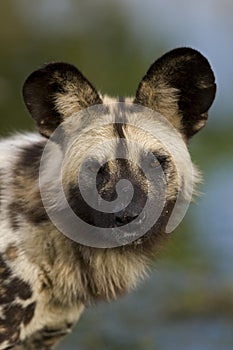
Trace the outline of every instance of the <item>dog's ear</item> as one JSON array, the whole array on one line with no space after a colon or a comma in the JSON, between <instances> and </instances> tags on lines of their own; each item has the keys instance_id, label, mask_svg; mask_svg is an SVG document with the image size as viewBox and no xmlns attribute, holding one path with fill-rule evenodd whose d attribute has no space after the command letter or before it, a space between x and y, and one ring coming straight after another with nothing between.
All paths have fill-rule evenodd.
<instances>
[{"instance_id":1,"label":"dog's ear","mask_svg":"<svg viewBox=\"0 0 233 350\"><path fill-rule=\"evenodd\" d=\"M26 80L23 86L23 95L25 103L30 113L37 124L39 130L42 135L49 137L62 121L70 116L74 113L91 106L102 103L102 101L96 90L92 85L82 74L77 68L72 65L64 63L51 63L32 73Z\"/></svg>"},{"instance_id":2,"label":"dog's ear","mask_svg":"<svg viewBox=\"0 0 233 350\"><path fill-rule=\"evenodd\" d=\"M208 116L207 112L215 98L216 88L215 80L213 72L207 59L202 54L195 50L190 48L177 48L167 53L152 64L148 71L139 84L134 102L150 108L162 114L175 126L183 133L186 139L188 139L201 129L205 124Z\"/></svg>"}]
</instances>

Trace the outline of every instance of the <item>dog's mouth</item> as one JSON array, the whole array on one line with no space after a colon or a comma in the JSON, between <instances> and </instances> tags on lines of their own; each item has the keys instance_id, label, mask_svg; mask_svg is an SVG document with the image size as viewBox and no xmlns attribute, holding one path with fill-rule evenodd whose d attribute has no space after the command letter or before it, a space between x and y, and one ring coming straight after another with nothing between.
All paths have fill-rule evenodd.
<instances>
[{"instance_id":1,"label":"dog's mouth","mask_svg":"<svg viewBox=\"0 0 233 350\"><path fill-rule=\"evenodd\" d=\"M141 214L131 214L123 212L119 212L114 214L115 219L114 223L114 227L123 227L127 225L129 225L132 229L136 228L135 229L139 226L144 224L146 219L146 213L144 212L139 213Z\"/></svg>"}]
</instances>

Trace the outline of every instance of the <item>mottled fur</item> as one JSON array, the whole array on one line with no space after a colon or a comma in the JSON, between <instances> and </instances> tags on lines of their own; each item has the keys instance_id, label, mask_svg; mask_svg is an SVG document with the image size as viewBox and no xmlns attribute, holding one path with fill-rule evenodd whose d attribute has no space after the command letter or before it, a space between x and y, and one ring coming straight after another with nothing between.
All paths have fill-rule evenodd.
<instances>
[{"instance_id":1,"label":"mottled fur","mask_svg":"<svg viewBox=\"0 0 233 350\"><path fill-rule=\"evenodd\" d=\"M115 123L115 118L118 113L117 107L112 107L113 99L98 94L94 88L75 67L62 63L50 64L35 72L26 80L23 92L26 105L36 122L41 135L37 133L16 135L0 142L0 340L0 349L29 350L50 350L66 334L70 332L72 327L78 320L85 306L95 303L99 300L112 300L128 292L136 286L139 280L146 276L150 259L156 256L167 237L165 229L177 198L178 186L178 178L171 154L164 150L163 145L150 134L150 130L163 134L163 138L172 151L176 153L182 170L181 178L184 189L184 197L189 196L191 189L186 186L185 179L188 171L182 152L173 145L170 133L159 122L149 115L139 118L129 110L134 103L150 108L162 114L175 127L182 138L186 141L205 124L208 109L214 99L215 87L213 74L206 59L195 50L182 48L170 52L154 63L141 82L134 99L126 99L119 125ZM77 172L88 151L93 148L99 161L103 155L96 146L99 141L113 140L109 150L113 159L120 139L138 142L148 151L155 152L161 162L166 178L166 202L158 223L143 237L130 244L115 248L93 248L76 243L59 232L50 220L43 206L39 185L39 167L43 150L48 138L61 122L61 131L64 144L75 139L76 135L80 135L79 141L74 143L68 158L64 163L63 184L73 210L80 211L81 201L77 179ZM139 170L133 163L116 160L108 163L103 170L104 177L97 178L97 185L102 196L111 200L114 196L114 188L119 178L126 174L137 186L139 194L133 209L140 203L141 194L152 193L155 189L148 184ZM81 115L79 120L72 119L74 113L97 104L106 111L108 125L104 126L101 119ZM128 145L125 150L125 157L129 156L139 165L143 156L139 148ZM108 226L108 221L88 209L82 214L87 216L86 220L99 220ZM57 185L56 181L50 182L42 174L40 186L53 190ZM199 171L194 167L194 186L200 181ZM59 162L59 156L56 160L48 155L46 162ZM53 205L56 210L63 210L56 201ZM147 131L139 130L146 127Z\"/></svg>"}]
</instances>

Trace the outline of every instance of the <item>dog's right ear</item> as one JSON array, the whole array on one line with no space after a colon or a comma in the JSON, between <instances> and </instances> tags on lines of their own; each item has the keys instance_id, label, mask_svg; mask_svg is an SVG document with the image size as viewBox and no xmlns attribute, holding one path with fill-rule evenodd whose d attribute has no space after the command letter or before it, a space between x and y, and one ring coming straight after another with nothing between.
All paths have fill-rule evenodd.
<instances>
[{"instance_id":1,"label":"dog's right ear","mask_svg":"<svg viewBox=\"0 0 233 350\"><path fill-rule=\"evenodd\" d=\"M203 55L196 50L184 47L175 49L167 53L153 63L139 84L134 102L150 108L162 114L188 139L205 126L208 116L207 112L212 104L215 97L216 87L214 74L208 61Z\"/></svg>"},{"instance_id":2,"label":"dog's right ear","mask_svg":"<svg viewBox=\"0 0 233 350\"><path fill-rule=\"evenodd\" d=\"M36 123L41 134L47 137L49 137L62 121L78 111L97 104L102 104L102 101L96 90L92 85L82 74L77 68L72 65L64 63L50 63L42 68L33 72L26 80L23 86L23 95L26 106Z\"/></svg>"}]
</instances>

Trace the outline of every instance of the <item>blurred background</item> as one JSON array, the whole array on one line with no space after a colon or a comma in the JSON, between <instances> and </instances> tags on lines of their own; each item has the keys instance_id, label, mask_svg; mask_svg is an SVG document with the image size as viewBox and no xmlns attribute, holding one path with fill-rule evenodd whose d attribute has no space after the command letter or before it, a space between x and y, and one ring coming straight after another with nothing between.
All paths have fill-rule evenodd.
<instances>
[{"instance_id":1,"label":"blurred background","mask_svg":"<svg viewBox=\"0 0 233 350\"><path fill-rule=\"evenodd\" d=\"M203 195L190 207L185 219L158 261L154 265L150 278L130 295L114 303L99 305L85 312L75 332L62 343L59 349L76 350L125 350L131 348L135 350L233 350L233 164L233 106L232 102L233 82L233 20L233 2L229 0L186 1L182 0L47 0L9 0L0 2L0 43L1 47L0 64L0 133L5 136L16 130L33 130L34 126L22 102L21 87L26 76L44 63L52 61L66 61L76 65L93 83L101 92L113 95L133 95L139 81L152 62L166 51L179 46L190 46L199 50L209 59L216 75L218 87L217 96L206 129L193 139L190 148L193 159L203 171L205 182L201 188Z\"/></svg>"}]
</instances>

